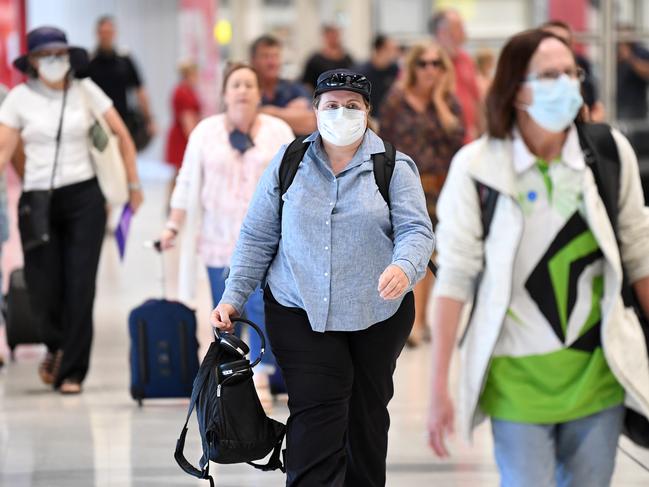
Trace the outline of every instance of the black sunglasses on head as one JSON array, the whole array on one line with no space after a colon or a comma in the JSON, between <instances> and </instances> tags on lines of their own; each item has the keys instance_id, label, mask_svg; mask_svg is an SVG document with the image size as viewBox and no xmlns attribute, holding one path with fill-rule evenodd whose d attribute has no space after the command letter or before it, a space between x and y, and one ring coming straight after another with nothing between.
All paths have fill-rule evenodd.
<instances>
[{"instance_id":1,"label":"black sunglasses on head","mask_svg":"<svg viewBox=\"0 0 649 487\"><path fill-rule=\"evenodd\" d=\"M334 88L344 86L350 86L358 89L370 91L369 90L370 83L364 75L356 74L335 73L319 82L317 87L325 87Z\"/></svg>"}]
</instances>

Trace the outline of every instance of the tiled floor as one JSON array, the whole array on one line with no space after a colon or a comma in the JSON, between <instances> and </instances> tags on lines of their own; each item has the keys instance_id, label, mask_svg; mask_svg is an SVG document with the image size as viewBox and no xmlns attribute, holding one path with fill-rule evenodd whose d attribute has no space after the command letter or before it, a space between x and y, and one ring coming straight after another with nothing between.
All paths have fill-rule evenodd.
<instances>
[{"instance_id":1,"label":"tiled floor","mask_svg":"<svg viewBox=\"0 0 649 487\"><path fill-rule=\"evenodd\" d=\"M160 268L157 256L140 244L145 240L155 237L163 220L163 181L151 179L147 185L147 201L142 213L135 220L125 263L119 263L114 241L107 238L101 263L96 311L96 330L92 367L83 396L64 398L40 385L35 368L43 350L39 346L19 349L18 360L0 370L0 487L101 487L200 486L208 483L189 477L178 468L173 459L175 441L183 423L187 403L183 401L148 401L140 410L128 395L128 343L126 319L129 310L148 297L160 295ZM485 424L479 430L472 448L457 438L452 444L454 456L447 463L436 460L427 448L425 430L429 351L424 348L405 351L399 363L396 376L396 394L391 406L392 422L388 463L388 486L442 486L455 487L498 486L498 477L492 457L489 431ZM278 473L261 473L247 466L214 467L217 485L222 487L281 486L284 478ZM649 474L620 454L613 485L622 487L649 486ZM199 294L200 338L204 347L209 341L210 331L205 319L209 310L207 283L203 278ZM170 290L173 294L175 256L171 254L166 257ZM194 433L187 451L189 460L198 461L198 444ZM623 445L649 465L649 452L639 452L622 439ZM280 403L274 412L277 419L286 420L287 408ZM0 328L0 343L4 335Z\"/></svg>"}]
</instances>

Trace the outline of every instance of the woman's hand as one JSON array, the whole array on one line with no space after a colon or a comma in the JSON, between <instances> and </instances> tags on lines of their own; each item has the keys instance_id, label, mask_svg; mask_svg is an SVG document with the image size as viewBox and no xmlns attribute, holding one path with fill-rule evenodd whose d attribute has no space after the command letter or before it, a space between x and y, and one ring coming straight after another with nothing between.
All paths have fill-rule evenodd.
<instances>
[{"instance_id":1,"label":"woman's hand","mask_svg":"<svg viewBox=\"0 0 649 487\"><path fill-rule=\"evenodd\" d=\"M142 204L144 200L143 193L141 189L134 189L129 191L129 205L135 215L139 208Z\"/></svg>"},{"instance_id":2,"label":"woman's hand","mask_svg":"<svg viewBox=\"0 0 649 487\"><path fill-rule=\"evenodd\" d=\"M175 239L177 235L177 232L169 228L165 228L161 234L159 238L160 246L160 251L164 251L174 247L175 243Z\"/></svg>"},{"instance_id":3,"label":"woman's hand","mask_svg":"<svg viewBox=\"0 0 649 487\"><path fill-rule=\"evenodd\" d=\"M212 312L210 318L210 324L215 327L224 332L232 332L234 328L231 318L239 316L236 310L232 305L225 303L220 303Z\"/></svg>"},{"instance_id":4,"label":"woman's hand","mask_svg":"<svg viewBox=\"0 0 649 487\"><path fill-rule=\"evenodd\" d=\"M453 91L453 81L451 75L447 71L443 71L438 79L436 84L433 90L433 102L438 103L446 103L446 99L447 95Z\"/></svg>"},{"instance_id":5,"label":"woman's hand","mask_svg":"<svg viewBox=\"0 0 649 487\"><path fill-rule=\"evenodd\" d=\"M409 279L401 268L391 263L384 271L381 275L378 282L378 291L381 297L386 300L397 299L405 292L409 285Z\"/></svg>"},{"instance_id":6,"label":"woman's hand","mask_svg":"<svg viewBox=\"0 0 649 487\"><path fill-rule=\"evenodd\" d=\"M446 437L454 433L454 407L451 399L447 391L435 391L429 407L428 420L429 445L437 456L441 458L449 457L450 455L445 443Z\"/></svg>"}]
</instances>

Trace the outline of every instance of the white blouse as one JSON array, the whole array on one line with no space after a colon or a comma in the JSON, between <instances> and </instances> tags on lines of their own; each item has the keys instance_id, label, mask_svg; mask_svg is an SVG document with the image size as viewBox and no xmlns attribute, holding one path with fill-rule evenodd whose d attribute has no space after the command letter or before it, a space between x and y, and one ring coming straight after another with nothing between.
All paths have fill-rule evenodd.
<instances>
[{"instance_id":1,"label":"white blouse","mask_svg":"<svg viewBox=\"0 0 649 487\"><path fill-rule=\"evenodd\" d=\"M38 80L31 79L12 89L0 107L0 123L19 130L23 142L26 159L23 190L40 190L49 189L55 155L56 137L62 107L63 91L50 89ZM57 169L54 180L54 189L90 179L95 175L90 157L88 132L93 122L87 103L91 104L98 113L105 113L112 105L112 101L94 82L87 78L72 82L67 95Z\"/></svg>"}]
</instances>

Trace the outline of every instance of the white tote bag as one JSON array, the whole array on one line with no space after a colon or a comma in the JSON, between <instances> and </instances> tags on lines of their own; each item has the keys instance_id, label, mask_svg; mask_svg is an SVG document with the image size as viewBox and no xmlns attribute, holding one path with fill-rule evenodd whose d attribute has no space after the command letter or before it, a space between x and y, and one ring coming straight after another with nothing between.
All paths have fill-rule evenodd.
<instances>
[{"instance_id":1,"label":"white tote bag","mask_svg":"<svg viewBox=\"0 0 649 487\"><path fill-rule=\"evenodd\" d=\"M89 133L89 146L91 157L98 182L104 196L110 205L123 205L129 201L129 195L126 171L119 147L119 141L108 125L103 115L95 109L89 99L89 94L83 84L79 83L79 87L83 96L84 102L93 120Z\"/></svg>"}]
</instances>

